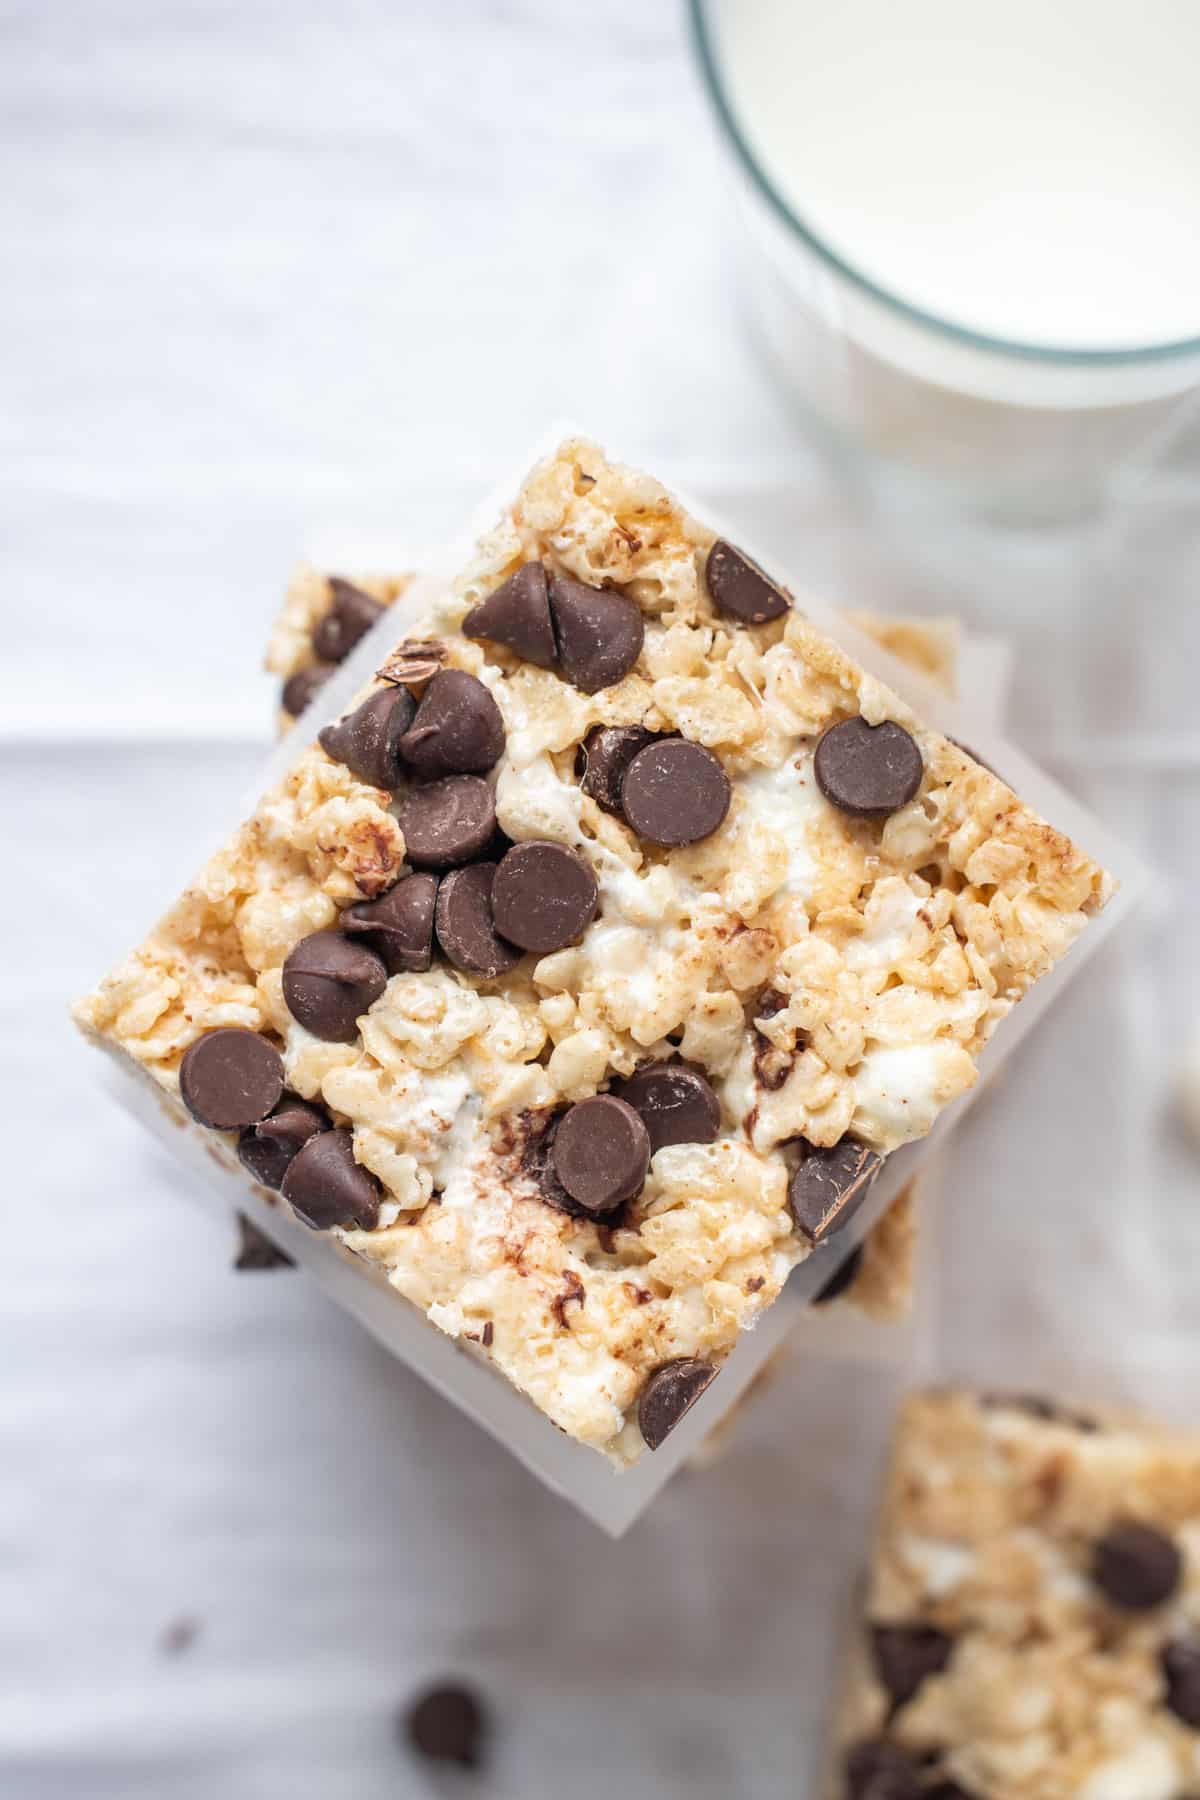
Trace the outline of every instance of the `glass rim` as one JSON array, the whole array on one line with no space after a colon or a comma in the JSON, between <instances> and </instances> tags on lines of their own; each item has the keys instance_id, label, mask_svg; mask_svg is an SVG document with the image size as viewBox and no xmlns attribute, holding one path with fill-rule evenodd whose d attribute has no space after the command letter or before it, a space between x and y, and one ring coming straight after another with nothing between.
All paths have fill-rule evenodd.
<instances>
[{"instance_id":1,"label":"glass rim","mask_svg":"<svg viewBox=\"0 0 1200 1800\"><path fill-rule=\"evenodd\" d=\"M955 343L991 354L1045 364L1105 368L1167 362L1200 354L1200 334L1186 338L1119 348L1086 348L1037 344L985 334L916 305L873 279L844 258L793 209L767 173L743 133L721 72L721 61L708 20L714 0L686 0L693 45L711 106L742 170L774 215L835 273L909 323L951 339Z\"/></svg>"}]
</instances>

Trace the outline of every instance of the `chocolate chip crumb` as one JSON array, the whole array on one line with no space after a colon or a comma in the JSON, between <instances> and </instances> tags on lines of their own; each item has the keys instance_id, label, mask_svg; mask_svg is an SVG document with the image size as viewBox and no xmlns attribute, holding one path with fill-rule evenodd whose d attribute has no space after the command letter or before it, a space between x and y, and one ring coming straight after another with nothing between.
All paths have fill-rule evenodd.
<instances>
[{"instance_id":1,"label":"chocolate chip crumb","mask_svg":"<svg viewBox=\"0 0 1200 1800\"><path fill-rule=\"evenodd\" d=\"M483 1760L488 1726L487 1716L479 1695L461 1684L448 1682L430 1687L413 1701L407 1709L403 1723L404 1734L411 1749L421 1756L435 1762L451 1762L465 1768L477 1768Z\"/></svg>"},{"instance_id":2,"label":"chocolate chip crumb","mask_svg":"<svg viewBox=\"0 0 1200 1800\"><path fill-rule=\"evenodd\" d=\"M244 1214L238 1212L239 1245L233 1268L240 1272L257 1272L295 1266L293 1259L276 1245Z\"/></svg>"}]
</instances>

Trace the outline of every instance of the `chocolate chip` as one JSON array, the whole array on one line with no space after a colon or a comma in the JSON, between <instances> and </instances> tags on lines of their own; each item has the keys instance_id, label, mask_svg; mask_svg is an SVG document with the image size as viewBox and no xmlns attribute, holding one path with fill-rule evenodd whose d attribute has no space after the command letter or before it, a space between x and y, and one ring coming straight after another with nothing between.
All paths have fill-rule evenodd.
<instances>
[{"instance_id":1,"label":"chocolate chip","mask_svg":"<svg viewBox=\"0 0 1200 1800\"><path fill-rule=\"evenodd\" d=\"M481 853L490 842L496 827L494 796L490 786L481 776L466 774L446 777L412 789L399 809L399 821L404 834L408 860L416 866L441 870L468 862Z\"/></svg>"},{"instance_id":2,"label":"chocolate chip","mask_svg":"<svg viewBox=\"0 0 1200 1800\"><path fill-rule=\"evenodd\" d=\"M652 1155L665 1146L686 1143L709 1143L717 1137L720 1121L720 1106L716 1095L704 1076L682 1064L658 1063L641 1068L614 1088L614 1092L638 1112L648 1133Z\"/></svg>"},{"instance_id":3,"label":"chocolate chip","mask_svg":"<svg viewBox=\"0 0 1200 1800\"><path fill-rule=\"evenodd\" d=\"M657 740L658 735L638 726L597 726L590 731L579 749L576 766L582 790L607 812L621 815L621 783L632 759L638 752Z\"/></svg>"},{"instance_id":4,"label":"chocolate chip","mask_svg":"<svg viewBox=\"0 0 1200 1800\"><path fill-rule=\"evenodd\" d=\"M383 961L389 975L426 971L431 967L435 908L438 889L438 880L433 874L415 873L398 882L378 900L354 904L343 911L339 919L340 930L351 936L364 936Z\"/></svg>"},{"instance_id":5,"label":"chocolate chip","mask_svg":"<svg viewBox=\"0 0 1200 1800\"><path fill-rule=\"evenodd\" d=\"M933 1785L922 1790L921 1800L976 1800L976 1796L954 1779L946 1778L935 1781Z\"/></svg>"},{"instance_id":6,"label":"chocolate chip","mask_svg":"<svg viewBox=\"0 0 1200 1800\"><path fill-rule=\"evenodd\" d=\"M1125 1611L1149 1610L1167 1600L1178 1588L1182 1573L1182 1558L1176 1546L1167 1536L1150 1526L1132 1520L1119 1523L1102 1536L1093 1548L1092 1578L1111 1604Z\"/></svg>"},{"instance_id":7,"label":"chocolate chip","mask_svg":"<svg viewBox=\"0 0 1200 1800\"><path fill-rule=\"evenodd\" d=\"M721 825L730 806L731 782L718 758L703 746L682 738L663 738L635 754L621 782L621 807L630 825L641 836L654 843L670 847L689 845L708 837Z\"/></svg>"},{"instance_id":8,"label":"chocolate chip","mask_svg":"<svg viewBox=\"0 0 1200 1800\"><path fill-rule=\"evenodd\" d=\"M833 1273L814 1295L811 1304L818 1306L826 1305L843 1295L852 1285L861 1269L864 1253L862 1245L858 1245L841 1261Z\"/></svg>"},{"instance_id":9,"label":"chocolate chip","mask_svg":"<svg viewBox=\"0 0 1200 1800\"><path fill-rule=\"evenodd\" d=\"M1161 1654L1161 1665L1166 1687L1166 1704L1169 1710L1184 1723L1195 1730L1200 1730L1200 1636L1190 1636L1175 1639L1165 1645Z\"/></svg>"},{"instance_id":10,"label":"chocolate chip","mask_svg":"<svg viewBox=\"0 0 1200 1800\"><path fill-rule=\"evenodd\" d=\"M549 598L558 647L559 662L566 679L583 692L591 694L618 683L633 669L643 646L644 624L640 609L634 601L614 590L593 588L566 576L553 576L549 584Z\"/></svg>"},{"instance_id":11,"label":"chocolate chip","mask_svg":"<svg viewBox=\"0 0 1200 1800\"><path fill-rule=\"evenodd\" d=\"M663 1365L651 1375L642 1390L638 1403L638 1425L645 1442L651 1451L656 1450L715 1378L717 1371L712 1364L692 1358L682 1358Z\"/></svg>"},{"instance_id":12,"label":"chocolate chip","mask_svg":"<svg viewBox=\"0 0 1200 1800\"><path fill-rule=\"evenodd\" d=\"M364 944L355 944L338 930L322 930L305 937L295 946L282 967L282 994L291 1014L312 1035L324 1041L352 1043L358 1035L357 1021L383 992L388 978L383 960Z\"/></svg>"},{"instance_id":13,"label":"chocolate chip","mask_svg":"<svg viewBox=\"0 0 1200 1800\"><path fill-rule=\"evenodd\" d=\"M577 942L595 915L598 898L597 882L587 861L575 850L551 840L528 840L510 848L498 865L491 896L495 927L502 936L527 951L546 954Z\"/></svg>"},{"instance_id":14,"label":"chocolate chip","mask_svg":"<svg viewBox=\"0 0 1200 1800\"><path fill-rule=\"evenodd\" d=\"M504 728L499 708L485 685L469 673L456 669L443 669L433 676L418 706L414 720L400 742L400 755L412 770L425 778L464 773L484 773L496 763L504 750Z\"/></svg>"},{"instance_id":15,"label":"chocolate chip","mask_svg":"<svg viewBox=\"0 0 1200 1800\"><path fill-rule=\"evenodd\" d=\"M265 1119L243 1130L238 1146L238 1158L256 1181L271 1189L279 1189L292 1158L313 1135L330 1128L331 1122L324 1110L287 1093Z\"/></svg>"},{"instance_id":16,"label":"chocolate chip","mask_svg":"<svg viewBox=\"0 0 1200 1800\"><path fill-rule=\"evenodd\" d=\"M927 1625L880 1625L872 1628L871 1638L874 1663L879 1677L895 1708L901 1707L913 1698L927 1677L944 1670L954 1646L953 1639L935 1627Z\"/></svg>"},{"instance_id":17,"label":"chocolate chip","mask_svg":"<svg viewBox=\"0 0 1200 1800\"><path fill-rule=\"evenodd\" d=\"M281 1189L284 1197L306 1224L319 1231L336 1226L371 1230L377 1224L382 1187L373 1175L354 1160L352 1131L338 1127L313 1137L302 1147L289 1166Z\"/></svg>"},{"instance_id":18,"label":"chocolate chip","mask_svg":"<svg viewBox=\"0 0 1200 1800\"><path fill-rule=\"evenodd\" d=\"M810 1147L790 1180L788 1195L789 1207L798 1230L812 1243L819 1243L841 1229L857 1211L882 1165L881 1157L853 1139L844 1138L832 1148Z\"/></svg>"},{"instance_id":19,"label":"chocolate chip","mask_svg":"<svg viewBox=\"0 0 1200 1800\"><path fill-rule=\"evenodd\" d=\"M828 728L819 740L813 761L817 784L828 802L848 815L863 818L884 818L906 805L918 791L925 771L920 751L911 734L892 720L872 726L859 715Z\"/></svg>"},{"instance_id":20,"label":"chocolate chip","mask_svg":"<svg viewBox=\"0 0 1200 1800\"><path fill-rule=\"evenodd\" d=\"M284 685L281 698L283 709L294 718L303 713L319 691L323 688L334 671L331 664L316 663L293 674Z\"/></svg>"},{"instance_id":21,"label":"chocolate chip","mask_svg":"<svg viewBox=\"0 0 1200 1800\"><path fill-rule=\"evenodd\" d=\"M545 669L555 666L557 652L549 605L547 576L541 562L528 562L491 594L475 605L462 621L462 632L470 639L485 639L511 649L523 660Z\"/></svg>"},{"instance_id":22,"label":"chocolate chip","mask_svg":"<svg viewBox=\"0 0 1200 1800\"><path fill-rule=\"evenodd\" d=\"M574 1103L556 1128L551 1154L554 1171L570 1198L592 1215L606 1215L641 1192L650 1162L650 1140L644 1123L632 1106L613 1095L598 1095Z\"/></svg>"},{"instance_id":23,"label":"chocolate chip","mask_svg":"<svg viewBox=\"0 0 1200 1800\"><path fill-rule=\"evenodd\" d=\"M416 709L415 702L403 687L387 687L373 694L350 714L320 730L317 741L332 759L342 763L363 780L377 787L393 790L401 781L400 744L413 719Z\"/></svg>"},{"instance_id":24,"label":"chocolate chip","mask_svg":"<svg viewBox=\"0 0 1200 1800\"><path fill-rule=\"evenodd\" d=\"M379 679L404 685L411 688L423 688L444 663L447 652L445 643L438 639L420 639L404 638L389 654L376 672Z\"/></svg>"},{"instance_id":25,"label":"chocolate chip","mask_svg":"<svg viewBox=\"0 0 1200 1800\"><path fill-rule=\"evenodd\" d=\"M790 611L790 598L769 580L757 565L725 540L718 540L709 551L706 566L706 578L711 598L719 610L747 624L759 624L779 617Z\"/></svg>"},{"instance_id":26,"label":"chocolate chip","mask_svg":"<svg viewBox=\"0 0 1200 1800\"><path fill-rule=\"evenodd\" d=\"M237 1272L263 1272L282 1267L295 1267L293 1259L280 1249L244 1214L238 1212L239 1246L233 1267Z\"/></svg>"},{"instance_id":27,"label":"chocolate chip","mask_svg":"<svg viewBox=\"0 0 1200 1800\"><path fill-rule=\"evenodd\" d=\"M193 1119L212 1129L237 1130L264 1119L280 1098L283 1088L283 1066L279 1051L258 1033L239 1027L225 1027L208 1031L189 1047L179 1065L180 1094Z\"/></svg>"},{"instance_id":28,"label":"chocolate chip","mask_svg":"<svg viewBox=\"0 0 1200 1800\"><path fill-rule=\"evenodd\" d=\"M313 645L318 656L332 663L342 662L372 627L385 609L383 605L361 589L339 577L331 577L329 583L333 603L317 625L313 635Z\"/></svg>"},{"instance_id":29,"label":"chocolate chip","mask_svg":"<svg viewBox=\"0 0 1200 1800\"><path fill-rule=\"evenodd\" d=\"M919 1768L915 1761L898 1746L883 1739L866 1739L854 1744L847 1753L844 1764L847 1800L922 1800Z\"/></svg>"},{"instance_id":30,"label":"chocolate chip","mask_svg":"<svg viewBox=\"0 0 1200 1800\"><path fill-rule=\"evenodd\" d=\"M492 916L491 895L497 865L489 862L473 864L445 875L440 885L435 912L435 928L438 942L452 964L466 973L491 978L511 969L520 959L520 951L503 940L496 932Z\"/></svg>"},{"instance_id":31,"label":"chocolate chip","mask_svg":"<svg viewBox=\"0 0 1200 1800\"><path fill-rule=\"evenodd\" d=\"M487 1718L479 1698L470 1690L460 1685L448 1683L432 1687L414 1701L408 1710L404 1726L410 1747L420 1755L433 1761L454 1763L467 1768L477 1768L483 1759L487 1732Z\"/></svg>"}]
</instances>

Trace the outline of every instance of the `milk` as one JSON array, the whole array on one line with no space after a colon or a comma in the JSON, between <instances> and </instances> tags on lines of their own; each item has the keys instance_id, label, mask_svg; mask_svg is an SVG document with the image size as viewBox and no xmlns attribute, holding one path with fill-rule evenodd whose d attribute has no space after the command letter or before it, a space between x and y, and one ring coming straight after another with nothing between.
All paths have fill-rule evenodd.
<instances>
[{"instance_id":1,"label":"milk","mask_svg":"<svg viewBox=\"0 0 1200 1800\"><path fill-rule=\"evenodd\" d=\"M1091 350L1161 345L1200 334L1200 0L881 0L733 0L715 8L725 86L737 124L774 187L802 222L851 267L906 303L977 333L1034 346Z\"/></svg>"}]
</instances>

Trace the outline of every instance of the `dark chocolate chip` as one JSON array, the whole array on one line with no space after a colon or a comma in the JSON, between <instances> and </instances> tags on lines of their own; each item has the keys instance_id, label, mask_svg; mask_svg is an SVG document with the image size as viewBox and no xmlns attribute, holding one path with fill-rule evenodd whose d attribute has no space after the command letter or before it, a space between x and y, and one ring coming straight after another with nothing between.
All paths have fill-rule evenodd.
<instances>
[{"instance_id":1,"label":"dark chocolate chip","mask_svg":"<svg viewBox=\"0 0 1200 1800\"><path fill-rule=\"evenodd\" d=\"M853 1284L862 1265L864 1252L862 1245L858 1245L842 1260L829 1278L816 1292L811 1303L816 1306L825 1305L842 1296Z\"/></svg>"},{"instance_id":2,"label":"dark chocolate chip","mask_svg":"<svg viewBox=\"0 0 1200 1800\"><path fill-rule=\"evenodd\" d=\"M976 1796L955 1779L945 1778L934 1781L933 1785L922 1790L921 1800L976 1800Z\"/></svg>"},{"instance_id":3,"label":"dark chocolate chip","mask_svg":"<svg viewBox=\"0 0 1200 1800\"><path fill-rule=\"evenodd\" d=\"M283 1066L279 1051L258 1033L239 1027L224 1027L208 1031L189 1047L181 1062L179 1073L181 1097L193 1118L210 1129L237 1130L262 1120L276 1104L283 1090Z\"/></svg>"},{"instance_id":4,"label":"dark chocolate chip","mask_svg":"<svg viewBox=\"0 0 1200 1800\"><path fill-rule=\"evenodd\" d=\"M466 973L491 978L509 970L519 961L521 952L498 936L493 922L491 895L497 864L489 862L473 864L445 875L440 885L435 912L435 928L438 942L452 964Z\"/></svg>"},{"instance_id":5,"label":"dark chocolate chip","mask_svg":"<svg viewBox=\"0 0 1200 1800\"><path fill-rule=\"evenodd\" d=\"M1171 1539L1151 1526L1131 1520L1118 1523L1100 1538L1094 1547L1092 1563L1093 1580L1110 1603L1124 1611L1147 1611L1167 1600L1178 1588L1182 1573L1182 1557Z\"/></svg>"},{"instance_id":6,"label":"dark chocolate chip","mask_svg":"<svg viewBox=\"0 0 1200 1800\"><path fill-rule=\"evenodd\" d=\"M313 1135L330 1128L332 1122L322 1109L290 1094L285 1094L270 1114L262 1121L244 1129L238 1147L239 1160L257 1182L271 1189L279 1189L292 1158Z\"/></svg>"},{"instance_id":7,"label":"dark chocolate chip","mask_svg":"<svg viewBox=\"0 0 1200 1800\"><path fill-rule=\"evenodd\" d=\"M790 598L769 580L761 570L741 552L724 540L718 540L709 551L706 566L706 577L711 599L719 610L747 624L758 624L780 617L790 609Z\"/></svg>"},{"instance_id":8,"label":"dark chocolate chip","mask_svg":"<svg viewBox=\"0 0 1200 1800\"><path fill-rule=\"evenodd\" d=\"M717 1371L712 1364L692 1358L682 1358L663 1365L651 1375L642 1390L638 1403L638 1425L645 1442L651 1451L656 1450L715 1378Z\"/></svg>"},{"instance_id":9,"label":"dark chocolate chip","mask_svg":"<svg viewBox=\"0 0 1200 1800\"><path fill-rule=\"evenodd\" d=\"M386 608L361 589L339 577L332 577L329 582L332 604L317 625L313 635L313 645L318 656L332 663L342 662L372 627Z\"/></svg>"},{"instance_id":10,"label":"dark chocolate chip","mask_svg":"<svg viewBox=\"0 0 1200 1800\"><path fill-rule=\"evenodd\" d=\"M493 790L481 776L466 774L446 777L411 789L399 810L399 821L404 834L408 859L414 866L442 870L466 863L484 851L495 832L496 818Z\"/></svg>"},{"instance_id":11,"label":"dark chocolate chip","mask_svg":"<svg viewBox=\"0 0 1200 1800\"><path fill-rule=\"evenodd\" d=\"M639 1113L647 1129L652 1155L665 1146L686 1143L709 1143L717 1137L720 1121L720 1106L716 1095L704 1076L682 1064L658 1063L637 1070L631 1077L617 1085L613 1091Z\"/></svg>"},{"instance_id":12,"label":"dark chocolate chip","mask_svg":"<svg viewBox=\"0 0 1200 1800\"><path fill-rule=\"evenodd\" d=\"M844 813L860 818L884 818L906 805L920 789L924 768L920 750L912 737L901 725L889 720L873 726L859 715L828 728L819 740L814 757L814 770L819 788L829 802Z\"/></svg>"},{"instance_id":13,"label":"dark chocolate chip","mask_svg":"<svg viewBox=\"0 0 1200 1800\"><path fill-rule=\"evenodd\" d=\"M597 882L584 857L566 845L548 840L530 840L514 845L499 862L492 891L492 905L495 927L502 936L527 951L546 954L577 942L595 915L598 898Z\"/></svg>"},{"instance_id":14,"label":"dark chocolate chip","mask_svg":"<svg viewBox=\"0 0 1200 1800\"><path fill-rule=\"evenodd\" d=\"M316 695L325 685L333 672L333 666L325 663L316 663L293 674L284 685L281 698L283 709L295 719L303 713Z\"/></svg>"},{"instance_id":15,"label":"dark chocolate chip","mask_svg":"<svg viewBox=\"0 0 1200 1800\"><path fill-rule=\"evenodd\" d=\"M952 1637L931 1625L880 1625L872 1628L871 1635L873 1657L876 1670L895 1708L901 1707L913 1698L927 1677L940 1672L945 1668L954 1646Z\"/></svg>"},{"instance_id":16,"label":"dark chocolate chip","mask_svg":"<svg viewBox=\"0 0 1200 1800\"><path fill-rule=\"evenodd\" d=\"M466 1768L477 1768L483 1760L486 1745L487 1716L476 1693L458 1684L446 1683L431 1688L417 1698L408 1709L404 1724L408 1743L415 1752L432 1761L454 1763Z\"/></svg>"},{"instance_id":17,"label":"dark chocolate chip","mask_svg":"<svg viewBox=\"0 0 1200 1800\"><path fill-rule=\"evenodd\" d=\"M529 562L469 611L462 623L463 634L469 638L487 640L511 649L523 660L542 668L552 668L558 658L550 611L546 571L540 562Z\"/></svg>"},{"instance_id":18,"label":"dark chocolate chip","mask_svg":"<svg viewBox=\"0 0 1200 1800\"><path fill-rule=\"evenodd\" d=\"M637 834L660 846L675 847L696 843L712 834L722 823L730 805L731 785L721 762L711 751L684 738L663 738L634 755L621 784L622 811Z\"/></svg>"},{"instance_id":19,"label":"dark chocolate chip","mask_svg":"<svg viewBox=\"0 0 1200 1800\"><path fill-rule=\"evenodd\" d=\"M400 745L414 717L416 706L410 694L403 687L387 687L373 694L350 714L321 730L318 735L319 744L333 760L341 762L360 778L376 787L394 789L401 780Z\"/></svg>"},{"instance_id":20,"label":"dark chocolate chip","mask_svg":"<svg viewBox=\"0 0 1200 1800\"><path fill-rule=\"evenodd\" d=\"M650 1156L650 1140L644 1123L632 1106L613 1095L598 1095L574 1103L556 1128L551 1154L555 1173L569 1196L590 1215L605 1215L637 1195L645 1182Z\"/></svg>"},{"instance_id":21,"label":"dark chocolate chip","mask_svg":"<svg viewBox=\"0 0 1200 1800\"><path fill-rule=\"evenodd\" d=\"M338 930L322 930L305 937L295 946L282 967L282 994L291 1014L303 1028L322 1041L351 1043L358 1035L357 1021L383 992L387 982L387 970L381 958L365 944L356 944Z\"/></svg>"},{"instance_id":22,"label":"dark chocolate chip","mask_svg":"<svg viewBox=\"0 0 1200 1800\"><path fill-rule=\"evenodd\" d=\"M898 1746L883 1739L866 1739L854 1744L847 1753L844 1765L847 1800L922 1800L920 1775L917 1763Z\"/></svg>"},{"instance_id":23,"label":"dark chocolate chip","mask_svg":"<svg viewBox=\"0 0 1200 1800\"><path fill-rule=\"evenodd\" d=\"M239 1272L261 1272L283 1267L295 1267L293 1259L280 1249L244 1214L238 1212L239 1245L233 1268Z\"/></svg>"},{"instance_id":24,"label":"dark chocolate chip","mask_svg":"<svg viewBox=\"0 0 1200 1800\"><path fill-rule=\"evenodd\" d=\"M859 1208L882 1165L881 1156L852 1139L844 1138L832 1148L810 1148L790 1180L788 1195L789 1206L797 1228L810 1242L819 1243L844 1226Z\"/></svg>"},{"instance_id":25,"label":"dark chocolate chip","mask_svg":"<svg viewBox=\"0 0 1200 1800\"><path fill-rule=\"evenodd\" d=\"M453 774L486 772L499 760L506 742L500 710L486 686L466 671L445 668L434 675L424 693L412 723L400 742L400 755L415 773L430 779Z\"/></svg>"},{"instance_id":26,"label":"dark chocolate chip","mask_svg":"<svg viewBox=\"0 0 1200 1800\"><path fill-rule=\"evenodd\" d=\"M582 790L608 812L621 815L621 783L633 757L657 739L658 735L638 726L597 726L590 731L579 749L577 767Z\"/></svg>"},{"instance_id":27,"label":"dark chocolate chip","mask_svg":"<svg viewBox=\"0 0 1200 1800\"><path fill-rule=\"evenodd\" d=\"M398 882L378 900L354 904L343 911L339 919L340 930L351 936L364 936L382 959L389 975L426 971L431 967L435 908L438 889L437 876L426 873L414 873Z\"/></svg>"},{"instance_id":28,"label":"dark chocolate chip","mask_svg":"<svg viewBox=\"0 0 1200 1800\"><path fill-rule=\"evenodd\" d=\"M289 1166L281 1189L284 1197L303 1220L315 1230L327 1230L334 1226L371 1230L377 1224L382 1187L373 1175L354 1160L352 1131L340 1127L314 1136L302 1147Z\"/></svg>"},{"instance_id":29,"label":"dark chocolate chip","mask_svg":"<svg viewBox=\"0 0 1200 1800\"><path fill-rule=\"evenodd\" d=\"M1195 1730L1200 1730L1200 1636L1188 1636L1175 1639L1166 1644L1161 1653L1161 1666L1166 1686L1166 1704L1169 1710L1184 1723Z\"/></svg>"},{"instance_id":30,"label":"dark chocolate chip","mask_svg":"<svg viewBox=\"0 0 1200 1800\"><path fill-rule=\"evenodd\" d=\"M593 588L567 576L552 576L548 587L558 649L559 662L566 679L583 692L591 694L618 683L632 670L640 654L644 637L644 621L637 603L614 590Z\"/></svg>"}]
</instances>

